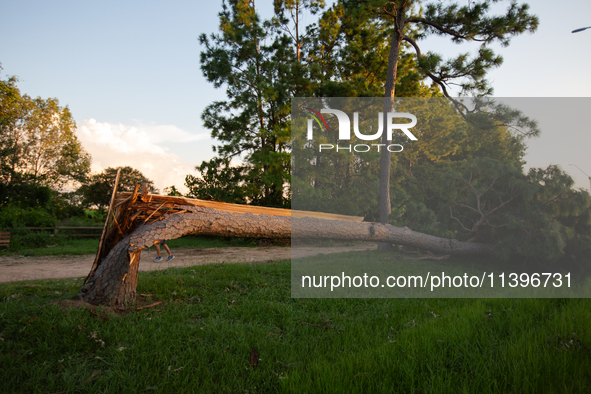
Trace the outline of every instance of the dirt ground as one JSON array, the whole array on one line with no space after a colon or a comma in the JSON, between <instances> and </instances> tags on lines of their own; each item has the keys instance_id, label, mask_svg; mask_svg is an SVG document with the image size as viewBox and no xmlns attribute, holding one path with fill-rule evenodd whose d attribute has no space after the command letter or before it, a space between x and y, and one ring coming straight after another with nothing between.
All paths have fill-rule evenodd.
<instances>
[{"instance_id":1,"label":"dirt ground","mask_svg":"<svg viewBox=\"0 0 591 394\"><path fill-rule=\"evenodd\" d=\"M318 247L300 247L292 249L291 247L241 247L190 249L177 249L173 251L175 258L170 262L152 263L156 253L153 248L142 252L139 270L146 271L163 270L171 267L182 267L202 265L214 263L246 263L283 260L287 259L313 256L321 253L325 254L352 251L375 249L376 244L362 244L354 246ZM0 256L0 283L16 281L45 279L74 278L87 276L91 268L95 255L26 257L20 256Z\"/></svg>"}]
</instances>

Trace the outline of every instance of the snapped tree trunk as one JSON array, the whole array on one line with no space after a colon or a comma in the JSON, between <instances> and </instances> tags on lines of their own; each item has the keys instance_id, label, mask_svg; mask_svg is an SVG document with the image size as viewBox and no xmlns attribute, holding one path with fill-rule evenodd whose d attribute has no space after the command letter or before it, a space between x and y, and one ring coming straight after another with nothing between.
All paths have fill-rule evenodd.
<instances>
[{"instance_id":1,"label":"snapped tree trunk","mask_svg":"<svg viewBox=\"0 0 591 394\"><path fill-rule=\"evenodd\" d=\"M492 245L457 241L415 232L405 227L401 228L383 224L353 221L351 217L310 213L279 209L245 206L179 198L149 195L138 200L137 196L127 198L128 204L119 203L119 208L126 205L127 209L119 212L111 233L117 240L96 263L77 296L80 299L95 305L109 305L124 308L135 301L138 272L141 250L159 241L174 239L190 234L232 237L317 239L356 240L392 243L416 247L444 254L489 254L492 250ZM306 217L305 215L322 217Z\"/></svg>"}]
</instances>

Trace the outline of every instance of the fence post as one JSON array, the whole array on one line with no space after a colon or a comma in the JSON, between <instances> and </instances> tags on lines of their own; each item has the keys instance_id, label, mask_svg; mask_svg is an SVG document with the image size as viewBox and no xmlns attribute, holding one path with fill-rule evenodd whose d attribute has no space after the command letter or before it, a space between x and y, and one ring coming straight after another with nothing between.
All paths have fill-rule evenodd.
<instances>
[{"instance_id":1,"label":"fence post","mask_svg":"<svg viewBox=\"0 0 591 394\"><path fill-rule=\"evenodd\" d=\"M58 229L57 223L55 223L54 226L54 233L53 231L54 236L57 235Z\"/></svg>"}]
</instances>

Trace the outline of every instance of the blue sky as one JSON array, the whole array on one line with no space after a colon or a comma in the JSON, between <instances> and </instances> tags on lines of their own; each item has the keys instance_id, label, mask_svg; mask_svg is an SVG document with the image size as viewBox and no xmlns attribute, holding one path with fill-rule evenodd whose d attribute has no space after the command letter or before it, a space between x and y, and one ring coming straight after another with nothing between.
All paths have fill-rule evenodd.
<instances>
[{"instance_id":1,"label":"blue sky","mask_svg":"<svg viewBox=\"0 0 591 394\"><path fill-rule=\"evenodd\" d=\"M221 1L80 1L0 0L0 61L3 67L2 76L15 75L19 77L21 91L32 96L57 97L62 105L69 105L78 124L78 137L93 156L93 170L99 171L109 166L130 165L140 169L161 188L172 185L182 187L184 177L197 165L213 156L210 132L202 127L200 116L207 104L225 97L223 88L217 90L203 78L199 65L199 34L217 32ZM591 30L571 35L573 29L591 25L591 2L587 0L567 0L558 4L548 0L529 1L532 12L540 16L539 32L515 37L508 48L497 48L504 58L504 64L489 75L497 97L589 97L591 90ZM587 178L569 163L574 163L591 175L591 162L587 147L591 148L590 128L581 113L579 126L563 130L554 124L542 125L542 136L529 144L528 164L535 166L558 164L571 173L580 187L590 187ZM436 37L420 42L423 51L432 50L447 55L470 49ZM264 14L270 12L272 1L257 0L257 5ZM580 108L591 108L591 99L579 99Z\"/></svg>"}]
</instances>

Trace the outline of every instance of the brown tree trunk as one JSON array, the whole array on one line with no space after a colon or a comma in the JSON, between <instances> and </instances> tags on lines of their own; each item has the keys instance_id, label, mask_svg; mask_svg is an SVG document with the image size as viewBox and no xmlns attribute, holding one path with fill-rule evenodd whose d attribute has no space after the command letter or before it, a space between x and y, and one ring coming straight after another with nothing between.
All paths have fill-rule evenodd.
<instances>
[{"instance_id":1,"label":"brown tree trunk","mask_svg":"<svg viewBox=\"0 0 591 394\"><path fill-rule=\"evenodd\" d=\"M143 249L161 240L175 239L188 234L196 234L231 237L314 239L356 240L391 243L416 247L436 252L450 254L486 254L492 252L492 245L462 242L437 237L416 232L409 229L374 223L287 216L271 216L264 214L241 213L222 211L211 208L192 206L180 206L184 211L164 216L161 220L139 226L117 243L91 273L76 298L95 305L99 304L126 307L135 300L140 254Z\"/></svg>"},{"instance_id":2,"label":"brown tree trunk","mask_svg":"<svg viewBox=\"0 0 591 394\"><path fill-rule=\"evenodd\" d=\"M391 210L390 181L391 169L391 153L387 148L391 143L386 132L387 118L387 113L393 111L394 105L395 90L397 75L397 67L399 59L400 48L403 38L404 24L405 2L396 10L394 21L395 27L391 39L388 61L388 68L385 85L385 97L383 109L384 123L384 128L381 141L383 145L380 158L379 189L379 211L380 223L384 224L387 223ZM387 249L391 248L391 244L387 243L379 243L377 249Z\"/></svg>"},{"instance_id":3,"label":"brown tree trunk","mask_svg":"<svg viewBox=\"0 0 591 394\"><path fill-rule=\"evenodd\" d=\"M95 305L107 305L124 308L135 301L137 284L138 273L141 250L129 252L129 240L130 236L127 236L114 247L105 258L89 276L76 298Z\"/></svg>"}]
</instances>

